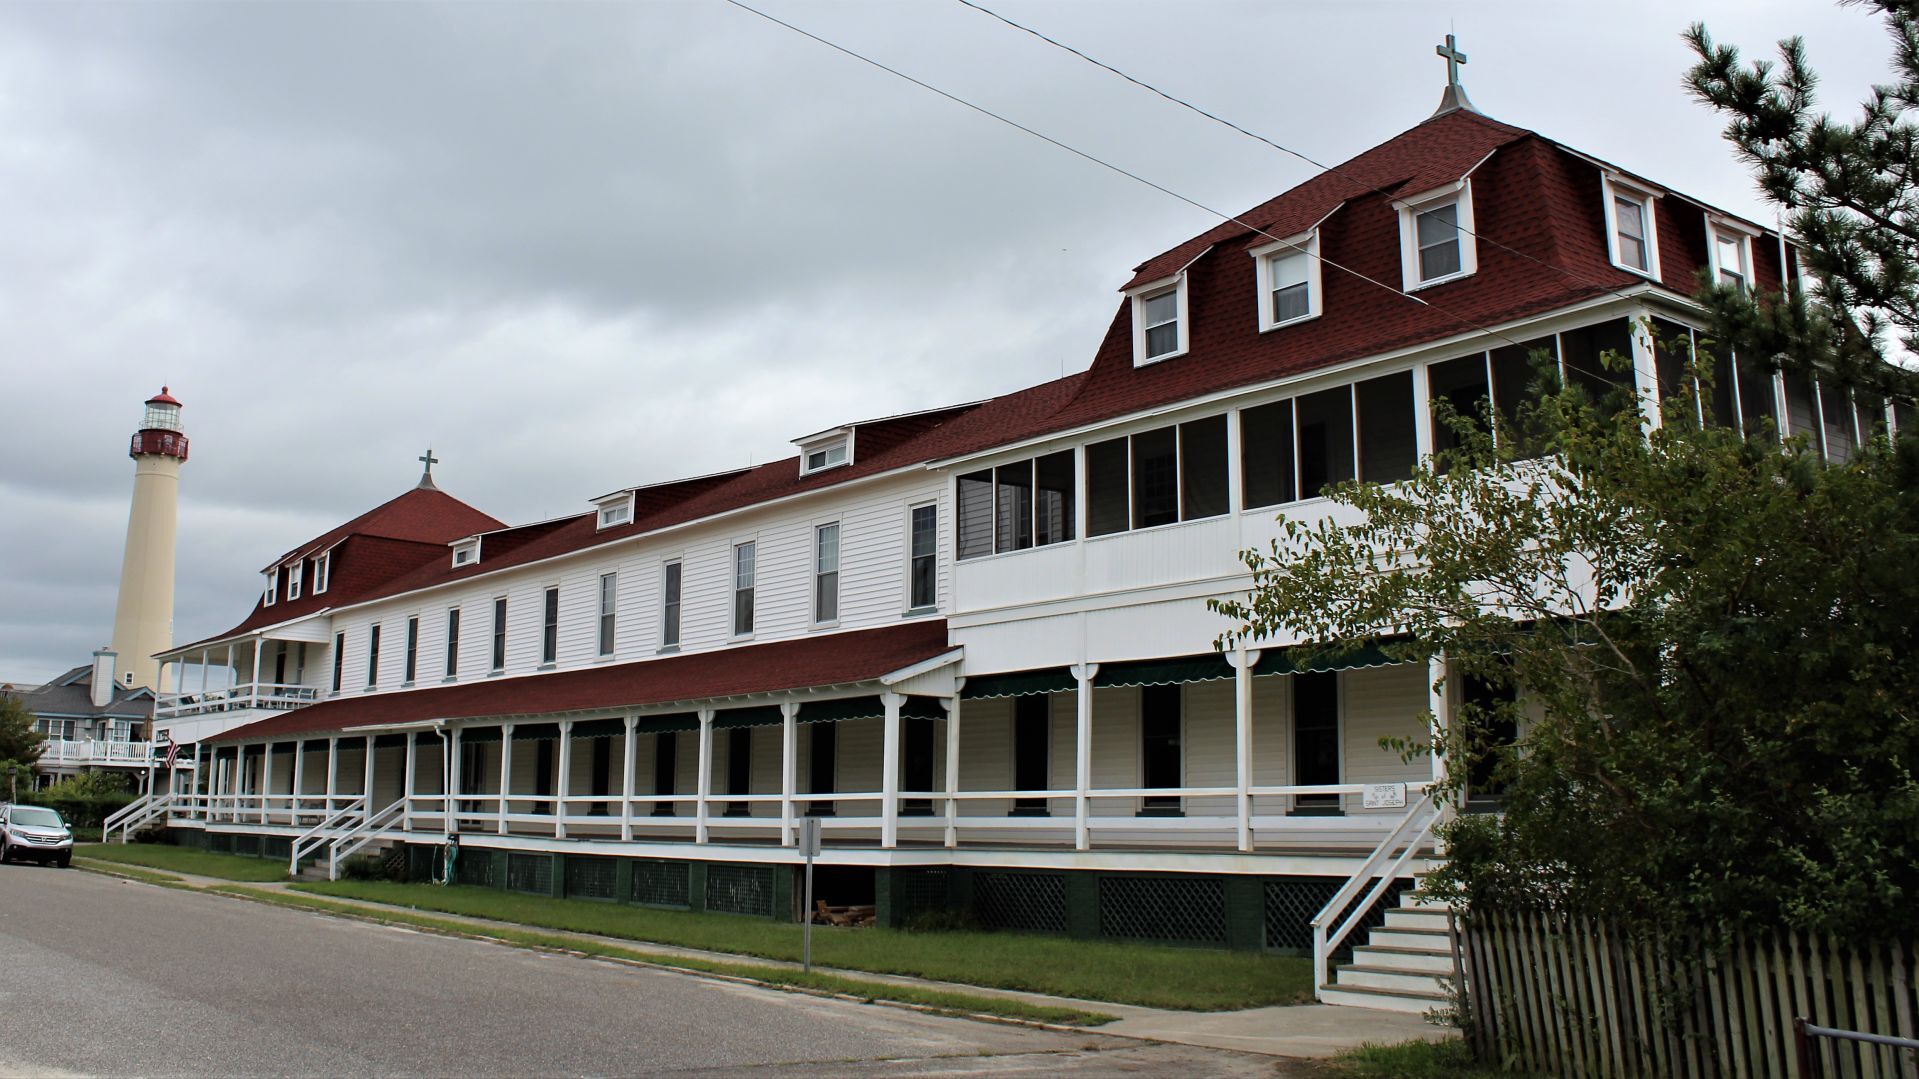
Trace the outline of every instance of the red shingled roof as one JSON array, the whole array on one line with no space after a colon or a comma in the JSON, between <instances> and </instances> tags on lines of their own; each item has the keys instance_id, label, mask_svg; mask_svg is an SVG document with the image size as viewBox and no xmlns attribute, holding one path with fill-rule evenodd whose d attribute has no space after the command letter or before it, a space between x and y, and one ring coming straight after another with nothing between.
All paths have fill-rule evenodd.
<instances>
[{"instance_id":1,"label":"red shingled roof","mask_svg":"<svg viewBox=\"0 0 1919 1079\"><path fill-rule=\"evenodd\" d=\"M875 629L816 636L576 670L467 682L448 686L339 698L271 716L210 740L222 742L300 735L365 726L641 707L732 696L866 682L950 651L944 619L913 621Z\"/></svg>"}]
</instances>

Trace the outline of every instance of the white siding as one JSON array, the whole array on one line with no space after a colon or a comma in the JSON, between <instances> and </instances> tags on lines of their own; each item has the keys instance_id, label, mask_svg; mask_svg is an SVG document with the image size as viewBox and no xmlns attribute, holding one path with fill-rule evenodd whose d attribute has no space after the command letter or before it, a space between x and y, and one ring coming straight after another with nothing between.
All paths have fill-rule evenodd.
<instances>
[{"instance_id":1,"label":"white siding","mask_svg":"<svg viewBox=\"0 0 1919 1079\"><path fill-rule=\"evenodd\" d=\"M1428 686L1424 664L1402 664L1392 666L1345 671L1341 674L1340 689L1342 711L1343 781L1351 783L1417 782L1431 778L1430 758L1420 757L1406 763L1396 751L1380 747L1381 737L1424 738L1428 731L1419 717L1428 708ZM1364 811L1357 796L1348 796L1346 809L1352 813L1381 813L1399 815L1400 810Z\"/></svg>"}]
</instances>

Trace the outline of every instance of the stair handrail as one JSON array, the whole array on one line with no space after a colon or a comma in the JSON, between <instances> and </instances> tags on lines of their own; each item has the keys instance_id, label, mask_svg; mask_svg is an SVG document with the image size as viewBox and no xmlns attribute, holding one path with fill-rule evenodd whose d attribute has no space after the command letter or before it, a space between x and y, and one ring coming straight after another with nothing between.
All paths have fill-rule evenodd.
<instances>
[{"instance_id":1,"label":"stair handrail","mask_svg":"<svg viewBox=\"0 0 1919 1079\"><path fill-rule=\"evenodd\" d=\"M367 816L356 826L333 839L329 851L328 880L337 880L339 862L393 829L398 820L403 817L407 799L403 796L376 813Z\"/></svg>"},{"instance_id":2,"label":"stair handrail","mask_svg":"<svg viewBox=\"0 0 1919 1079\"><path fill-rule=\"evenodd\" d=\"M1374 906L1432 830L1439 817L1432 792L1429 788L1408 809L1406 813L1311 921L1314 937L1315 994L1319 994L1329 983L1330 956ZM1329 932L1329 928L1364 887L1376 878L1377 882L1351 915ZM1393 859L1390 869L1384 867L1389 858Z\"/></svg>"},{"instance_id":3,"label":"stair handrail","mask_svg":"<svg viewBox=\"0 0 1919 1079\"><path fill-rule=\"evenodd\" d=\"M121 843L127 843L132 830L170 810L175 796L173 791L149 793L111 814L102 821L102 842L106 841L116 827L121 830Z\"/></svg>"},{"instance_id":4,"label":"stair handrail","mask_svg":"<svg viewBox=\"0 0 1919 1079\"><path fill-rule=\"evenodd\" d=\"M310 829L295 838L291 846L289 875L298 875L300 858L328 841L327 831L337 829L346 818L363 811L367 798L363 795L348 802L324 817Z\"/></svg>"}]
</instances>

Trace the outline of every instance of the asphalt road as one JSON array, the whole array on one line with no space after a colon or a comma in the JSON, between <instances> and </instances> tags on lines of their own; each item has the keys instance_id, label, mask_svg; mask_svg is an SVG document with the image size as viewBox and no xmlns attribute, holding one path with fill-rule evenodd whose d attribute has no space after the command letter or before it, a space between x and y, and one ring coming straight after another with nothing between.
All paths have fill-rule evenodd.
<instances>
[{"instance_id":1,"label":"asphalt road","mask_svg":"<svg viewBox=\"0 0 1919 1079\"><path fill-rule=\"evenodd\" d=\"M298 1075L302 1076L748 1074L791 1075L1285 1075L1288 1066L1272 1059L923 1015L905 1010L836 1001L362 923L207 894L178 891L72 870L0 866L0 1075Z\"/></svg>"}]
</instances>

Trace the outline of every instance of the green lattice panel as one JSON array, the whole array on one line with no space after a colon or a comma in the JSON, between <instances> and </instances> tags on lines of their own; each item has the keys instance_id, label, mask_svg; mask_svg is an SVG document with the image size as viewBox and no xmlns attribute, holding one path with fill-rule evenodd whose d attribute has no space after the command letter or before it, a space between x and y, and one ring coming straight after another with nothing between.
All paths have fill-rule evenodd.
<instances>
[{"instance_id":1,"label":"green lattice panel","mask_svg":"<svg viewBox=\"0 0 1919 1079\"><path fill-rule=\"evenodd\" d=\"M684 909L690 905L689 863L651 860L636 860L633 865L632 900L643 904Z\"/></svg>"},{"instance_id":2,"label":"green lattice panel","mask_svg":"<svg viewBox=\"0 0 1919 1079\"><path fill-rule=\"evenodd\" d=\"M1112 938L1224 945L1226 941L1224 883L1220 878L1171 876L1107 876L1098 880L1100 936Z\"/></svg>"},{"instance_id":3,"label":"green lattice panel","mask_svg":"<svg viewBox=\"0 0 1919 1079\"><path fill-rule=\"evenodd\" d=\"M894 917L903 922L928 912L945 911L948 906L948 890L949 870L940 866L917 869L896 869L892 878L892 900L895 910Z\"/></svg>"},{"instance_id":4,"label":"green lattice panel","mask_svg":"<svg viewBox=\"0 0 1919 1079\"><path fill-rule=\"evenodd\" d=\"M566 891L569 896L610 900L617 897L616 875L616 859L609 857L577 855L569 855L566 859Z\"/></svg>"},{"instance_id":5,"label":"green lattice panel","mask_svg":"<svg viewBox=\"0 0 1919 1079\"><path fill-rule=\"evenodd\" d=\"M1065 934L1068 928L1064 876L1056 874L993 872L975 873L973 885L975 913L982 927L992 929Z\"/></svg>"},{"instance_id":6,"label":"green lattice panel","mask_svg":"<svg viewBox=\"0 0 1919 1079\"><path fill-rule=\"evenodd\" d=\"M261 836L254 834L238 834L232 836L232 854L257 857L261 852Z\"/></svg>"},{"instance_id":7,"label":"green lattice panel","mask_svg":"<svg viewBox=\"0 0 1919 1079\"><path fill-rule=\"evenodd\" d=\"M220 853L233 853L234 847L233 842L234 836L229 833L209 833L207 847L210 851Z\"/></svg>"},{"instance_id":8,"label":"green lattice panel","mask_svg":"<svg viewBox=\"0 0 1919 1079\"><path fill-rule=\"evenodd\" d=\"M494 866L495 860L493 851L483 849L462 849L456 858L455 876L459 884L486 887L497 886L494 877Z\"/></svg>"},{"instance_id":9,"label":"green lattice panel","mask_svg":"<svg viewBox=\"0 0 1919 1079\"><path fill-rule=\"evenodd\" d=\"M551 895L553 864L551 855L511 852L508 856L506 886L508 890L532 894Z\"/></svg>"},{"instance_id":10,"label":"green lattice panel","mask_svg":"<svg viewBox=\"0 0 1919 1079\"><path fill-rule=\"evenodd\" d=\"M770 917L773 910L773 873L771 867L715 863L707 867L706 906L708 911Z\"/></svg>"},{"instance_id":11,"label":"green lattice panel","mask_svg":"<svg viewBox=\"0 0 1919 1079\"><path fill-rule=\"evenodd\" d=\"M1266 948L1309 952L1313 945L1311 921L1339 889L1344 881L1327 878L1283 878L1268 880L1265 885L1264 908L1264 943ZM1367 932L1383 923L1386 911L1398 906L1400 895L1411 887L1410 881L1395 881L1345 942L1342 951L1364 942ZM1333 924L1345 918L1354 907L1350 905ZM1364 889L1353 905L1364 901Z\"/></svg>"}]
</instances>

